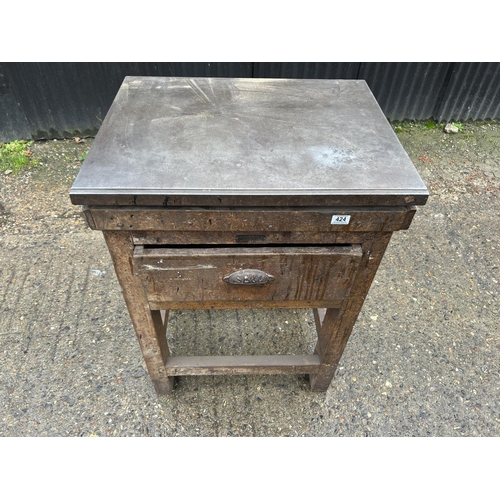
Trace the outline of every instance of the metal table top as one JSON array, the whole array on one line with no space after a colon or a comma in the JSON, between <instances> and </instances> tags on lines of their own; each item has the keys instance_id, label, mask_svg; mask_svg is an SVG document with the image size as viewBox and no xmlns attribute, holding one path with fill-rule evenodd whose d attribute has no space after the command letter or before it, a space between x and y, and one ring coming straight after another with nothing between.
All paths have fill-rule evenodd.
<instances>
[{"instance_id":1,"label":"metal table top","mask_svg":"<svg viewBox=\"0 0 500 500\"><path fill-rule=\"evenodd\" d=\"M94 141L70 192L73 204L97 205L208 206L357 206L424 204L428 196L427 189L365 82L361 80L310 80L153 77L126 77Z\"/></svg>"}]
</instances>

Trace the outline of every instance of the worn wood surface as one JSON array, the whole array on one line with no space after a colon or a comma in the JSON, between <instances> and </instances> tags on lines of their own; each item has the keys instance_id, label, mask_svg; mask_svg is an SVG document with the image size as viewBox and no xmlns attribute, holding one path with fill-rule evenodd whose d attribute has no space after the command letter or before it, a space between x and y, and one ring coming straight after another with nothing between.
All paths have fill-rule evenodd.
<instances>
[{"instance_id":1,"label":"worn wood surface","mask_svg":"<svg viewBox=\"0 0 500 500\"><path fill-rule=\"evenodd\" d=\"M246 246L250 247L258 245L262 246L305 245L339 245L360 244L376 237L381 233L375 232L297 232L292 231L252 233L248 231L234 232L207 232L203 231L195 232L169 231L132 231L134 244L152 247L159 246L188 246L225 245Z\"/></svg>"},{"instance_id":2,"label":"worn wood surface","mask_svg":"<svg viewBox=\"0 0 500 500\"><path fill-rule=\"evenodd\" d=\"M141 278L149 302L182 302L241 301L244 308L244 301L267 301L271 302L300 301L333 301L344 299L348 294L362 254L360 245L317 247L256 247L250 248L228 247L202 248L161 248L145 249L137 246L134 253L134 273ZM265 284L233 284L223 281L225 277L239 270L260 270L273 277L273 280Z\"/></svg>"},{"instance_id":3,"label":"worn wood surface","mask_svg":"<svg viewBox=\"0 0 500 500\"><path fill-rule=\"evenodd\" d=\"M324 319L320 320L318 312L316 324L321 326L317 329L318 335L318 340L315 351L320 356L321 366L317 373L310 377L312 391L324 391L328 389L346 345L362 307L392 234L383 232L378 238L366 241L363 246L363 257L359 267L348 298L343 303L340 309L327 309Z\"/></svg>"},{"instance_id":4,"label":"worn wood surface","mask_svg":"<svg viewBox=\"0 0 500 500\"><path fill-rule=\"evenodd\" d=\"M327 233L343 243L353 240L361 244L319 247L271 247L231 245L227 247L201 248L196 247L180 248L145 247L136 245L138 236L143 235L142 240L157 242L157 238L167 238L174 233L156 232L152 234L130 231L104 231L136 330L151 377L159 393L166 394L172 390L173 375L259 373L309 373L312 391L324 391L329 387L350 334L392 233L378 232ZM166 339L167 318L163 320L161 311L177 309L222 308L236 308L241 307L313 307L318 336L313 367L300 365L299 357L289 359L291 366L279 366L270 358L249 360L238 358L215 361L209 357L178 359L169 355ZM275 273L281 281L275 280L264 285L248 286L227 284L221 279L235 269L260 268L271 275ZM316 300L312 300L309 293L317 293ZM302 289L308 292L300 291L299 280L303 280Z\"/></svg>"},{"instance_id":5,"label":"worn wood surface","mask_svg":"<svg viewBox=\"0 0 500 500\"><path fill-rule=\"evenodd\" d=\"M192 302L186 301L170 302L161 302L149 301L150 310L163 310L167 309L174 310L231 309L251 308L258 309L281 308L285 309L298 308L339 308L342 300L322 300L318 301L298 300L274 301L264 300L248 300L242 301L219 300L217 301L200 301Z\"/></svg>"},{"instance_id":6,"label":"worn wood surface","mask_svg":"<svg viewBox=\"0 0 500 500\"><path fill-rule=\"evenodd\" d=\"M150 311L147 299L140 281L133 273L131 258L133 254L133 242L130 234L125 232L109 231L104 231L103 234L112 258L118 280L122 288L122 292L137 336L148 371L156 390L160 394L169 394L173 387L173 378L168 376L165 369L165 363L170 354L166 338L167 316L164 321L160 311Z\"/></svg>"},{"instance_id":7,"label":"worn wood surface","mask_svg":"<svg viewBox=\"0 0 500 500\"><path fill-rule=\"evenodd\" d=\"M347 232L358 231L367 232L374 231L379 232L400 230L407 222L407 218L416 208L404 206L381 208L360 207L330 208L315 208L299 210L292 208L275 209L269 208L253 209L221 208L217 209L128 207L115 208L105 206L87 208L90 213L87 217L94 229L132 231L181 231L186 232L209 231L221 232L232 231L246 231L257 234L288 231L312 233L317 232ZM350 219L348 224L332 224L332 215L349 215Z\"/></svg>"},{"instance_id":8,"label":"worn wood surface","mask_svg":"<svg viewBox=\"0 0 500 500\"><path fill-rule=\"evenodd\" d=\"M188 214L175 210L176 219L169 229L161 223L161 230L144 230L133 227L103 231L114 262L118 278L153 382L159 394L168 394L172 389L174 375L309 373L312 391L326 391L329 386L391 236L393 232L376 230L385 227L406 229L415 210L397 208L366 211L373 221L365 224L363 217L351 219L351 223L361 221L356 227L373 230L352 230L355 226L316 231L307 223L316 224L326 214L317 210L305 210L302 226L284 226L283 217L299 211L271 211L279 230L263 226L262 215L243 209L234 217L224 210L198 211ZM318 338L314 353L309 356L233 357L170 357L166 338L168 311L177 309L242 308L288 307L313 309ZM269 283L253 285L229 284L222 279L240 269L256 269L274 277ZM91 225L109 227L110 216L134 218L142 211L106 208L95 211L90 207L86 215ZM180 228L196 214L203 214L203 221L186 230ZM145 212L145 222L150 217L164 217L164 212L160 209ZM252 213L250 228L245 226L247 213ZM213 226L218 230L207 231L206 224ZM208 215L223 215L218 220Z\"/></svg>"},{"instance_id":9,"label":"worn wood surface","mask_svg":"<svg viewBox=\"0 0 500 500\"><path fill-rule=\"evenodd\" d=\"M166 365L166 370L169 375L213 375L246 374L260 375L267 374L305 374L316 373L320 366L320 360L318 355L273 355L263 356L255 355L253 356L179 356L168 358Z\"/></svg>"}]
</instances>

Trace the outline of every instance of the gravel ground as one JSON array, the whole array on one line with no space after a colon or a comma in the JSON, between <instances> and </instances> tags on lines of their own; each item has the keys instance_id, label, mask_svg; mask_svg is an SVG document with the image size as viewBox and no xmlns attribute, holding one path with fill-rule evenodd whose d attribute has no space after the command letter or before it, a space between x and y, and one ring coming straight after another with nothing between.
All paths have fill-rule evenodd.
<instances>
[{"instance_id":1,"label":"gravel ground","mask_svg":"<svg viewBox=\"0 0 500 500\"><path fill-rule=\"evenodd\" d=\"M87 228L79 207L72 206L67 195L80 166L78 158L93 142L51 141L35 143L32 150L40 165L17 175L0 176L0 436L499 436L500 424L498 296L500 233L500 123L464 124L463 131L453 136L419 124L399 126L399 137L432 193L428 204L419 210L409 231L395 233L344 354L337 374L327 393L310 393L305 378L296 376L181 377L173 395L158 397L152 388L102 235ZM175 353L243 354L257 352L308 352L314 343L314 322L309 310L184 311L170 315L169 338Z\"/></svg>"}]
</instances>

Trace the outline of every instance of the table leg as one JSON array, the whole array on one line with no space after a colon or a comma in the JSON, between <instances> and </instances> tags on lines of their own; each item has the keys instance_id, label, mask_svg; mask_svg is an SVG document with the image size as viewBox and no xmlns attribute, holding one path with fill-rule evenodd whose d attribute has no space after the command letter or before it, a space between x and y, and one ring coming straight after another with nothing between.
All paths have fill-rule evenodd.
<instances>
[{"instance_id":1,"label":"table leg","mask_svg":"<svg viewBox=\"0 0 500 500\"><path fill-rule=\"evenodd\" d=\"M380 233L378 236L363 243L363 257L348 297L340 309L327 309L323 316L323 310L314 310L318 340L315 351L320 357L321 364L318 373L310 375L311 390L319 392L327 390L335 373L346 345L383 256L391 237L392 233Z\"/></svg>"},{"instance_id":2,"label":"table leg","mask_svg":"<svg viewBox=\"0 0 500 500\"><path fill-rule=\"evenodd\" d=\"M161 311L151 311L140 280L134 275L131 262L134 246L130 234L125 231L102 231L112 258L117 276L142 352L150 376L158 394L171 394L173 387L173 377L167 376L165 367L166 359L170 355L167 342L166 334L168 315L168 311L165 312L163 318Z\"/></svg>"},{"instance_id":3,"label":"table leg","mask_svg":"<svg viewBox=\"0 0 500 500\"><path fill-rule=\"evenodd\" d=\"M316 392L326 391L329 387L334 375L343 350L339 351L338 346L332 345L335 340L339 338L339 309L328 309L324 310L324 316L318 309L313 310L315 319L318 341L314 353L320 355L321 365L318 373L310 375L311 389Z\"/></svg>"}]
</instances>

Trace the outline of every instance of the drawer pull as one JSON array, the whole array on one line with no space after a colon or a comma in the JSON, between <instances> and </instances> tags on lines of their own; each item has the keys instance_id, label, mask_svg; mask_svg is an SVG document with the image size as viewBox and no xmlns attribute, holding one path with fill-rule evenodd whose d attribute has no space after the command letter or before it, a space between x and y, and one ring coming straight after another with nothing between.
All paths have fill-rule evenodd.
<instances>
[{"instance_id":1,"label":"drawer pull","mask_svg":"<svg viewBox=\"0 0 500 500\"><path fill-rule=\"evenodd\" d=\"M274 276L268 274L263 271L254 269L242 269L234 272L224 277L223 276L223 281L230 284L239 285L261 285L266 284L274 280Z\"/></svg>"}]
</instances>

